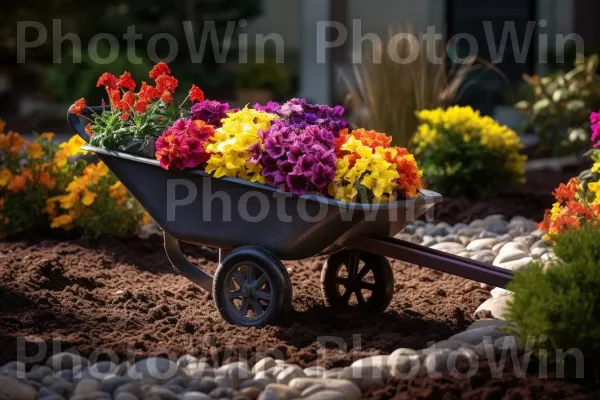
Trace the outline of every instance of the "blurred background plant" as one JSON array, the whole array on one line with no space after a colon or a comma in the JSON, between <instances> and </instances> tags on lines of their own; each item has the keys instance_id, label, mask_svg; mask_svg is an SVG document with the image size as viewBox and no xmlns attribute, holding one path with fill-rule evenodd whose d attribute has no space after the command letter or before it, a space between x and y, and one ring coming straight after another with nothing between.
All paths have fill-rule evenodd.
<instances>
[{"instance_id":1,"label":"blurred background plant","mask_svg":"<svg viewBox=\"0 0 600 400\"><path fill-rule=\"evenodd\" d=\"M254 62L240 65L236 71L236 83L237 97L240 105L252 105L256 103L265 104L270 100L281 101L287 99L290 92L290 78L285 68L273 59L266 59L262 62Z\"/></svg>"},{"instance_id":2,"label":"blurred background plant","mask_svg":"<svg viewBox=\"0 0 600 400\"><path fill-rule=\"evenodd\" d=\"M524 183L524 165L526 157L519 153L522 147L517 133L487 116L482 116L470 107L453 106L446 109L441 108L420 111L417 115L420 123L414 136L415 154L427 185L432 189L451 197L466 197L472 199L491 198L519 183Z\"/></svg>"},{"instance_id":3,"label":"blurred background plant","mask_svg":"<svg viewBox=\"0 0 600 400\"><path fill-rule=\"evenodd\" d=\"M431 61L439 56L441 46L429 42L425 36L417 34L411 26L403 29L390 28L387 38L379 42L367 42L362 52L362 63L354 66L353 83L346 79L349 92L347 101L352 108L356 110L358 117L355 124L364 128L386 133L392 136L394 145L409 148L413 147L411 141L419 124L416 114L419 110L450 106L460 94L460 90L467 76L475 69L477 60L472 57L468 59L460 66L448 66L447 62L435 63ZM393 39L399 33L413 34L418 39L414 41ZM414 62L396 62L399 60L406 60L414 54L418 54ZM391 54L397 54L397 59L387 56L387 49L393 49Z\"/></svg>"},{"instance_id":4,"label":"blurred background plant","mask_svg":"<svg viewBox=\"0 0 600 400\"><path fill-rule=\"evenodd\" d=\"M540 152L556 155L565 155L579 152L586 149L590 126L589 118L590 112L600 109L600 81L597 71L600 59L597 54L586 58L580 55L575 62L575 68L568 72L557 72L544 77L524 75L524 79L530 88L528 100L523 100L515 105L516 109L527 114L534 131L540 139Z\"/></svg>"},{"instance_id":5,"label":"blurred background plant","mask_svg":"<svg viewBox=\"0 0 600 400\"><path fill-rule=\"evenodd\" d=\"M45 72L42 83L42 87L51 94L56 101L68 104L75 99L83 97L87 99L90 104L100 104L101 98L107 98L104 88L96 88L97 79L106 71L117 76L121 75L124 71L129 71L135 81L148 80L148 72L153 65L145 59L139 64L131 64L124 53L120 53L113 63L105 65L94 62L90 57L88 52L82 52L81 63L74 63L72 49L65 57L65 62L53 64ZM98 53L103 59L111 50L102 41L98 46Z\"/></svg>"},{"instance_id":6,"label":"blurred background plant","mask_svg":"<svg viewBox=\"0 0 600 400\"><path fill-rule=\"evenodd\" d=\"M138 233L141 226L149 223L149 218L141 206L129 194L121 182L109 171L107 166L101 162L87 164L81 175L74 178L62 193L47 199L46 212L51 220L50 227L69 231L73 229L87 237L109 236L114 237L129 237Z\"/></svg>"},{"instance_id":7,"label":"blurred background plant","mask_svg":"<svg viewBox=\"0 0 600 400\"><path fill-rule=\"evenodd\" d=\"M0 237L10 237L18 234L39 233L54 228L65 230L74 229L78 233L88 237L95 237L104 235L121 237L134 235L143 224L148 222L142 209L103 163L91 159L79 148L85 143L78 136L74 136L68 141L60 144L53 140L54 133L47 132L35 136L33 141L26 140L19 133L11 131L4 132L5 123L0 120Z\"/></svg>"}]
</instances>

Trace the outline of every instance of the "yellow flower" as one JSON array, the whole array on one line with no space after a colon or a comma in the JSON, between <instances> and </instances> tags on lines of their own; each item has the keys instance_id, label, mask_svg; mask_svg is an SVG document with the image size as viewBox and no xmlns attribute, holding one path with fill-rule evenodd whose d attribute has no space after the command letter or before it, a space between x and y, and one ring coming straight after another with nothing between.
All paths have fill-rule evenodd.
<instances>
[{"instance_id":1,"label":"yellow flower","mask_svg":"<svg viewBox=\"0 0 600 400\"><path fill-rule=\"evenodd\" d=\"M11 171L7 168L2 168L4 169L0 169L0 187L6 187L12 177L12 175Z\"/></svg>"},{"instance_id":2,"label":"yellow flower","mask_svg":"<svg viewBox=\"0 0 600 400\"><path fill-rule=\"evenodd\" d=\"M356 187L352 184L342 185L337 182L331 181L328 187L328 193L337 200L345 202L353 202L356 197L358 193Z\"/></svg>"},{"instance_id":3,"label":"yellow flower","mask_svg":"<svg viewBox=\"0 0 600 400\"><path fill-rule=\"evenodd\" d=\"M82 204L86 206L90 206L95 200L97 195L94 193L88 190L85 190L83 196L81 200Z\"/></svg>"},{"instance_id":4,"label":"yellow flower","mask_svg":"<svg viewBox=\"0 0 600 400\"><path fill-rule=\"evenodd\" d=\"M212 154L206 165L205 171L212 174L218 178L225 176L237 177L248 180L264 183L264 179L260 174L262 167L249 162L250 154L247 149L261 140L257 133L261 130L265 130L269 128L273 119L277 118L277 115L246 108L229 114L222 121L222 127L216 130L207 147L207 151Z\"/></svg>"},{"instance_id":5,"label":"yellow flower","mask_svg":"<svg viewBox=\"0 0 600 400\"><path fill-rule=\"evenodd\" d=\"M62 143L59 145L59 149L56 153L54 158L54 162L58 167L62 167L66 165L68 158L76 155L80 153L85 155L88 151L81 150L81 146L85 145L85 141L76 135L70 138L68 142Z\"/></svg>"},{"instance_id":6,"label":"yellow flower","mask_svg":"<svg viewBox=\"0 0 600 400\"><path fill-rule=\"evenodd\" d=\"M51 228L57 228L70 229L71 225L73 222L73 218L71 215L67 214L63 214L53 219L51 223Z\"/></svg>"}]
</instances>

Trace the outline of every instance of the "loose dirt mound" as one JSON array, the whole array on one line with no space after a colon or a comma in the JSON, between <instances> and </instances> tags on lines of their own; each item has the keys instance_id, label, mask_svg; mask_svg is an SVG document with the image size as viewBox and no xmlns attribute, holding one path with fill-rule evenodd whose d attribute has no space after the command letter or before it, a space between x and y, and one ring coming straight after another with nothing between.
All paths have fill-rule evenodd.
<instances>
[{"instance_id":1,"label":"loose dirt mound","mask_svg":"<svg viewBox=\"0 0 600 400\"><path fill-rule=\"evenodd\" d=\"M169 351L177 355L188 353L222 359L246 354L250 359L271 352L304 366L319 363L326 367L347 366L355 359L371 354L388 353L399 347L423 348L431 341L438 341L462 330L472 321L472 313L489 295L477 283L394 261L396 295L387 312L381 315L364 315L334 312L323 307L319 282L323 257L287 263L294 285L294 313L280 325L257 329L232 326L222 322L209 295L173 271L164 254L161 241L146 240L84 242L80 241L0 242L0 364L16 358L17 337L26 337L29 342L42 340L50 344L54 338L86 355L100 348L118 350L120 355L133 354L138 357ZM214 274L218 253L208 249L184 247L193 262ZM37 345L30 343L28 351L37 351Z\"/></svg>"}]
</instances>

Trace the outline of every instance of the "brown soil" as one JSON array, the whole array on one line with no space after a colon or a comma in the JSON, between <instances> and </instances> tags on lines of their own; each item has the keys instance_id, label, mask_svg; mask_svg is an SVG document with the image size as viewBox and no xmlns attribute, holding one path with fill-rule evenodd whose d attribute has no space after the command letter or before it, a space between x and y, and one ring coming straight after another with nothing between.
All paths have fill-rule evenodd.
<instances>
[{"instance_id":1,"label":"brown soil","mask_svg":"<svg viewBox=\"0 0 600 400\"><path fill-rule=\"evenodd\" d=\"M437 399L452 400L457 399L515 399L529 399L533 400L550 399L598 399L600 394L598 386L591 382L582 382L582 378L578 380L555 379L550 372L547 378L542 378L539 373L530 370L526 377L515 374L515 371L508 362L501 377L493 376L489 365L482 365L472 377L463 379L454 377L448 374L438 379L423 377L407 380L392 380L385 387L373 390L365 394L366 399L392 399L396 400Z\"/></svg>"},{"instance_id":2,"label":"brown soil","mask_svg":"<svg viewBox=\"0 0 600 400\"><path fill-rule=\"evenodd\" d=\"M387 312L381 315L362 315L334 312L323 306L319 286L320 273L324 258L316 258L287 263L294 285L294 313L279 326L255 329L232 326L223 322L209 295L172 270L163 252L161 242L156 239L151 241L136 240L124 241L108 240L86 243L80 241L0 242L0 347L0 364L16 358L16 337L27 337L29 341L42 340L48 343L56 339L86 355L100 348L111 348L124 356L127 352L139 357L167 350L176 355L187 353L221 359L234 357L245 351L250 358L271 352L304 366L319 363L327 367L347 366L355 359L379 353L388 353L399 347L422 348L429 342L443 339L464 329L472 320L471 315L478 305L489 297L489 292L481 289L477 283L394 261L396 295ZM212 274L215 270L217 254L209 249L186 247L191 260ZM319 348L319 337L335 337L325 350ZM335 340L339 340L346 351L336 350ZM30 343L31 351L37 350L37 344Z\"/></svg>"}]
</instances>

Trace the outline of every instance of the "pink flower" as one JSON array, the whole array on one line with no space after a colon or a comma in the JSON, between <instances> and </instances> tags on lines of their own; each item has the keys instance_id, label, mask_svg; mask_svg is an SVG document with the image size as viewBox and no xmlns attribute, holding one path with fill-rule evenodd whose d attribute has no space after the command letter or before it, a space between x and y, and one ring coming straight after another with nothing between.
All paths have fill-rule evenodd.
<instances>
[{"instance_id":1,"label":"pink flower","mask_svg":"<svg viewBox=\"0 0 600 400\"><path fill-rule=\"evenodd\" d=\"M156 151L155 155L161 166L165 169L170 169L174 167L181 170L186 169L195 168L206 162L210 158L210 154L206 150L206 143L210 137L214 134L214 127L207 124L203 121L187 119L179 119L156 140Z\"/></svg>"}]
</instances>

